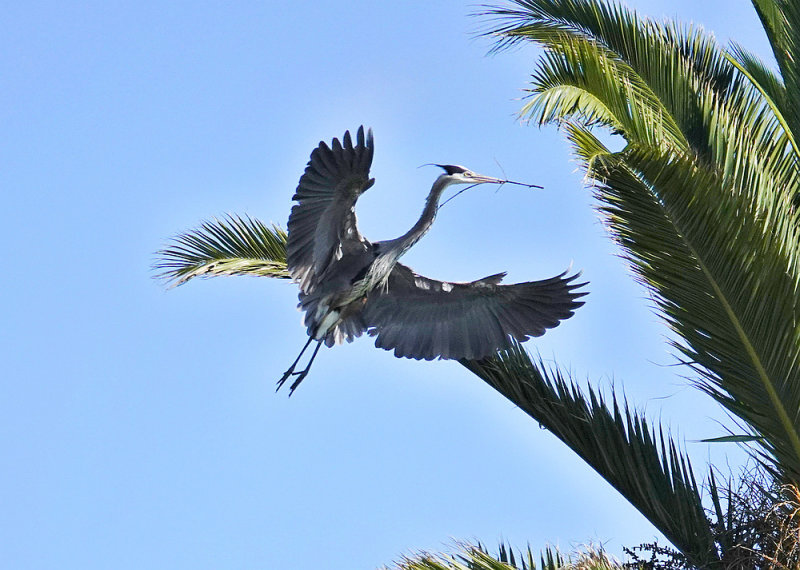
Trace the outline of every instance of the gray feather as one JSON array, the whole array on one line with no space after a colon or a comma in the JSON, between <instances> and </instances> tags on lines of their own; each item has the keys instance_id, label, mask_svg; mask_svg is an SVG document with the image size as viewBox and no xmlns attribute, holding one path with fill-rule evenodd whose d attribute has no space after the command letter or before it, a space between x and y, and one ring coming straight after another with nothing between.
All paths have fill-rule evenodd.
<instances>
[{"instance_id":1,"label":"gray feather","mask_svg":"<svg viewBox=\"0 0 800 570\"><path fill-rule=\"evenodd\" d=\"M498 285L505 274L498 274L468 283L452 283L439 281L420 276L404 265L398 263L390 276L387 288L371 292L361 315L370 335L376 336L376 346L393 351L396 356L420 359L480 359L510 346L511 337L521 342L541 335L572 315L574 310L584 303L578 300L586 292L576 292L586 283L574 283L578 274L566 277L566 273L545 280L507 285Z\"/></svg>"},{"instance_id":2,"label":"gray feather","mask_svg":"<svg viewBox=\"0 0 800 570\"><path fill-rule=\"evenodd\" d=\"M330 147L323 141L312 151L310 159L293 197L297 204L292 208L288 223L287 264L290 275L300 285L301 291L308 292L318 286L320 274L335 260L347 253L367 249L370 243L358 232L354 210L356 199L375 182L369 176L373 152L373 143L371 129L365 137L363 127L359 127L356 137L358 143L353 147L350 132L345 133L343 145L338 139L334 139Z\"/></svg>"}]
</instances>

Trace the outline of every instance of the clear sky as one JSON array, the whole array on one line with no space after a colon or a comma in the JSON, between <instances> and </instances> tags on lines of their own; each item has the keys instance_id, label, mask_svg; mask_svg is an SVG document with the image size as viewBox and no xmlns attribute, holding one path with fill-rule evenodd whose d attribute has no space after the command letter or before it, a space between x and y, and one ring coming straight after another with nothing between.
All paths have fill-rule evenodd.
<instances>
[{"instance_id":1,"label":"clear sky","mask_svg":"<svg viewBox=\"0 0 800 570\"><path fill-rule=\"evenodd\" d=\"M307 338L296 306L296 288L286 282L249 278L198 280L169 291L152 279L153 253L176 233L230 211L285 225L294 189L313 146L365 123L376 131L375 186L358 205L362 232L370 239L396 238L414 223L436 172L423 162L459 163L483 173L508 177L545 186L545 190L479 187L445 206L433 229L404 260L428 276L466 281L507 269L509 281L544 279L573 265L592 283L586 305L569 321L526 347L572 370L578 380L626 390L630 401L673 428L702 472L706 460L739 462L737 449L691 442L724 434L717 406L688 387L664 343L665 332L598 221L567 147L555 129L526 126L514 117L537 54L529 48L487 57L488 41L475 38L474 5L463 1L345 2L27 2L5 2L0 27L0 184L6 215L3 222L4 268L0 273L0 567L20 569L374 568L417 549L441 550L455 539L570 547L595 541L613 551L653 539L658 534L633 508L552 436L456 363L401 360L363 340L320 353L312 373L290 400L273 386ZM766 44L748 1L635 0L629 4L646 14L699 21L724 43L732 37L763 54Z\"/></svg>"}]
</instances>

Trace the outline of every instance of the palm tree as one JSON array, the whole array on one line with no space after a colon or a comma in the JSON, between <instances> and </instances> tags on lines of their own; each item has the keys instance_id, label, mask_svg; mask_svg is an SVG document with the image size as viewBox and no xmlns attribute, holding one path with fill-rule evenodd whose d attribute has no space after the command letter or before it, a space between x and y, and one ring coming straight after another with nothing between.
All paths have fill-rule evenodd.
<instances>
[{"instance_id":1,"label":"palm tree","mask_svg":"<svg viewBox=\"0 0 800 570\"><path fill-rule=\"evenodd\" d=\"M699 29L652 21L618 5L584 0L511 0L482 12L498 50L530 40L543 49L522 115L539 125L555 124L565 132L584 168L610 232L673 333L676 357L695 374L696 384L729 412L741 431L728 438L746 444L768 478L763 495L774 499L764 511L730 498L711 470L707 481L711 514L703 503L702 488L687 458L668 435L612 396L605 398L591 389L584 393L559 366L535 362L519 347L479 362L462 363L566 443L646 516L680 552L688 566L724 569L747 558L751 567L769 567L769 558L798 556L780 537L742 530L767 511L793 513L793 502L778 503L769 490L780 487L784 495L800 488L800 244L797 213L800 117L800 45L800 4L794 0L753 0L778 64L775 71L739 45L724 49ZM212 221L178 238L161 253L158 265L164 277L178 284L197 276L245 274L285 277L284 233L247 217ZM613 152L597 134L599 128L621 137L625 148Z\"/></svg>"},{"instance_id":2,"label":"palm tree","mask_svg":"<svg viewBox=\"0 0 800 570\"><path fill-rule=\"evenodd\" d=\"M779 484L800 484L800 345L797 194L799 153L795 135L800 127L800 77L797 66L800 8L796 1L754 0L754 5L765 28L778 66L777 73L737 44L725 51L700 30L649 20L618 5L576 0L516 0L486 10L499 49L530 40L544 48L522 114L540 125L554 123L564 130L587 174L607 225L640 281L649 289L660 314L675 334L674 347L681 361L695 372L697 384L736 418L743 433L734 439L749 442L753 453ZM683 478L688 488L679 487L656 501L651 512L636 503L642 499L598 469L668 537L694 565L710 565L730 554L714 532L702 532L702 516L689 503L699 504L690 470ZM683 503L694 528L659 520L659 510L674 500ZM623 138L624 149L612 152L595 134L599 127ZM494 362L475 371L489 378ZM660 456L673 458L672 468L683 461L670 451ZM717 490L712 479L712 500Z\"/></svg>"}]
</instances>

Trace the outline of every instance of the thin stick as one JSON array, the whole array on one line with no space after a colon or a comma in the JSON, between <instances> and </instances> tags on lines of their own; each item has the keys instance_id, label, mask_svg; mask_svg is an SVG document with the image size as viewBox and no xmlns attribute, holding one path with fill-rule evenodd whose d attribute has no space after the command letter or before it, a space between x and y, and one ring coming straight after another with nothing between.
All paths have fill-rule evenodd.
<instances>
[{"instance_id":1,"label":"thin stick","mask_svg":"<svg viewBox=\"0 0 800 570\"><path fill-rule=\"evenodd\" d=\"M500 169L503 174L504 178L508 179L507 178L507 176L506 172L502 166L499 162L496 157L492 157L497 165ZM502 186L503 185L499 185L495 191L495 193L498 193Z\"/></svg>"},{"instance_id":2,"label":"thin stick","mask_svg":"<svg viewBox=\"0 0 800 570\"><path fill-rule=\"evenodd\" d=\"M530 184L517 182L508 180L504 180L501 184L510 184L523 186L531 188L542 189L544 189L544 187L539 185Z\"/></svg>"},{"instance_id":3,"label":"thin stick","mask_svg":"<svg viewBox=\"0 0 800 570\"><path fill-rule=\"evenodd\" d=\"M460 190L452 196L443 202L438 206L437 210L442 208L443 206L456 197L467 190L468 190L480 184L472 184Z\"/></svg>"},{"instance_id":4,"label":"thin stick","mask_svg":"<svg viewBox=\"0 0 800 570\"><path fill-rule=\"evenodd\" d=\"M501 185L506 183L511 184L524 186L532 188L543 189L543 186L530 184L522 183L511 181L506 178L503 181ZM494 160L502 172L504 176L507 176L506 172L495 156Z\"/></svg>"},{"instance_id":5,"label":"thin stick","mask_svg":"<svg viewBox=\"0 0 800 570\"><path fill-rule=\"evenodd\" d=\"M503 180L499 182L498 190L502 185L509 184L517 185L526 187L531 188L539 189L543 189L543 186L536 185L523 183L507 180ZM472 184L460 190L452 196L443 202L439 205L438 209L440 209L446 204L450 201L464 192L480 184Z\"/></svg>"}]
</instances>

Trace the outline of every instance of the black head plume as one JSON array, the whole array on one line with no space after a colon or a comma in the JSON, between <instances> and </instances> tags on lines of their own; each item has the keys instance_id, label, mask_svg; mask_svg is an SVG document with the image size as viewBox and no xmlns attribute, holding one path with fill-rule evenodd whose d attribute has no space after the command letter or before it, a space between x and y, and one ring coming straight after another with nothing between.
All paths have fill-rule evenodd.
<instances>
[{"instance_id":1,"label":"black head plume","mask_svg":"<svg viewBox=\"0 0 800 570\"><path fill-rule=\"evenodd\" d=\"M434 164L444 170L445 170L446 174L450 175L467 172L469 170L464 167L457 165L450 165Z\"/></svg>"}]
</instances>

